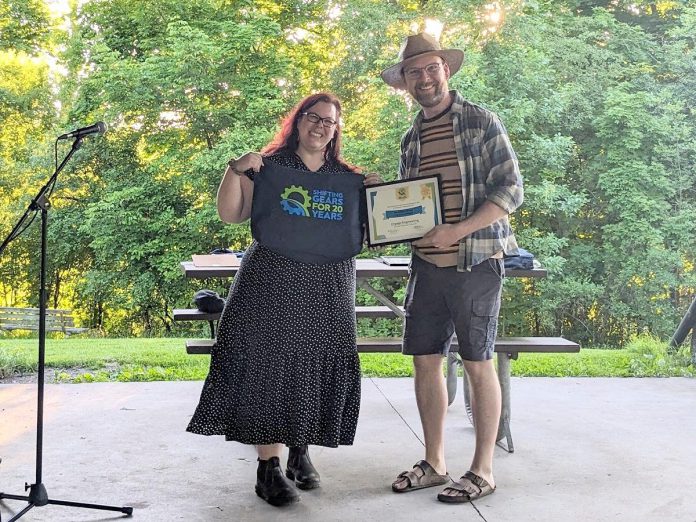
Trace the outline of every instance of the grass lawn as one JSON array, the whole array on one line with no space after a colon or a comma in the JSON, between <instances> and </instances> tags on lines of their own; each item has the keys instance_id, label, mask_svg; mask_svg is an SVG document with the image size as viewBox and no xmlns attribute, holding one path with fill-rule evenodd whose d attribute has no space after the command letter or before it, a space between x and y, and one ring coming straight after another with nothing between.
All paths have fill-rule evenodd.
<instances>
[{"instance_id":1,"label":"grass lawn","mask_svg":"<svg viewBox=\"0 0 696 522\"><path fill-rule=\"evenodd\" d=\"M184 339L176 338L72 339L48 339L46 345L46 368L54 371L58 382L130 381L183 380L202 380L207 375L209 356L186 355ZM677 361L659 353L663 346L655 340L643 340L636 345L620 350L583 349L579 354L522 354L512 365L513 376L537 376L610 377L694 375L693 367L684 364L683 358ZM35 372L37 365L38 340L34 339L2 339L0 343L0 378ZM360 354L364 376L395 377L413 376L411 359L398 354Z\"/></svg>"}]
</instances>

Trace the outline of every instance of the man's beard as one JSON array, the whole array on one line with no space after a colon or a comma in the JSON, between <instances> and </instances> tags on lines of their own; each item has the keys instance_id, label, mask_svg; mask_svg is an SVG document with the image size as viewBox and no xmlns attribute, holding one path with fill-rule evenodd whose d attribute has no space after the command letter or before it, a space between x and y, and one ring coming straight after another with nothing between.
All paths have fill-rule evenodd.
<instances>
[{"instance_id":1,"label":"man's beard","mask_svg":"<svg viewBox=\"0 0 696 522\"><path fill-rule=\"evenodd\" d=\"M432 82L434 89L428 93L424 93L418 90L418 85L414 90L414 96L417 102L423 107L433 107L439 104L444 99L445 93L442 82L437 81Z\"/></svg>"}]
</instances>

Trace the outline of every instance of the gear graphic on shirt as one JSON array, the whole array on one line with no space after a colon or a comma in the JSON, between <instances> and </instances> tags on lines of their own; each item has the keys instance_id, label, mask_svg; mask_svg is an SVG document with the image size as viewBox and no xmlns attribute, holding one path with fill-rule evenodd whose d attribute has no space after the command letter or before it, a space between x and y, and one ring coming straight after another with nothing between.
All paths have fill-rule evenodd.
<instances>
[{"instance_id":1,"label":"gear graphic on shirt","mask_svg":"<svg viewBox=\"0 0 696 522\"><path fill-rule=\"evenodd\" d=\"M300 186L291 185L290 187L287 187L281 195L281 206L284 211L291 215L305 216L309 216L309 207L311 203L311 199L307 190Z\"/></svg>"}]
</instances>

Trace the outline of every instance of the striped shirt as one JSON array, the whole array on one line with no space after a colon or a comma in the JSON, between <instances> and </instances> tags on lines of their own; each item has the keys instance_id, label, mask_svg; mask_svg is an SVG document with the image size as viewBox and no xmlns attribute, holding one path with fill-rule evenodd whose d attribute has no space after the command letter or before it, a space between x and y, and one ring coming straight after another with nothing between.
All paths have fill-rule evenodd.
<instances>
[{"instance_id":1,"label":"striped shirt","mask_svg":"<svg viewBox=\"0 0 696 522\"><path fill-rule=\"evenodd\" d=\"M421 151L418 176L426 176L436 174L440 174L442 202L445 223L456 223L460 221L461 211L463 205L462 188L462 182L455 148L454 135L448 109L433 118L424 118L421 123L420 136ZM445 248L427 247L414 247L414 252L427 261L439 267L458 266L458 243Z\"/></svg>"},{"instance_id":2,"label":"striped shirt","mask_svg":"<svg viewBox=\"0 0 696 522\"><path fill-rule=\"evenodd\" d=\"M454 145L461 181L462 204L458 221L468 217L486 201L491 201L510 214L523 203L523 186L516 155L513 150L503 124L495 114L483 108L468 102L457 91L451 91L454 102L446 115L451 121ZM457 270L462 271L467 270L500 252L516 255L518 246L506 216L460 240L457 255ZM402 139L399 175L402 179L417 177L421 167L423 114L421 110Z\"/></svg>"}]
</instances>

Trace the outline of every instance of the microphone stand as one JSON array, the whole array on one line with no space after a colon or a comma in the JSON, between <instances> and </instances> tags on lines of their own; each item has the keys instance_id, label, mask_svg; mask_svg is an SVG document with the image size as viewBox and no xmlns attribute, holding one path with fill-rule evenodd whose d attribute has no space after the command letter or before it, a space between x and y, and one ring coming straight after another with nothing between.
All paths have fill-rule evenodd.
<instances>
[{"instance_id":1,"label":"microphone stand","mask_svg":"<svg viewBox=\"0 0 696 522\"><path fill-rule=\"evenodd\" d=\"M59 173L82 144L82 136L78 136L74 141L71 149L49 180L41 189L11 232L0 247L0 255L10 242L21 234L26 221L36 210L41 212L41 244L39 306L39 339L38 374L37 417L36 453L36 478L35 483L30 485L25 482L25 491L29 490L29 495L15 495L0 492L0 502L4 499L21 500L28 502L27 506L8 521L15 522L34 507L40 507L49 504L92 509L122 512L128 516L132 515L133 508L101 505L50 499L42 480L43 415L44 397L45 345L46 334L45 325L47 301L46 282L47 236L48 212L50 205L47 194L51 191Z\"/></svg>"}]
</instances>

